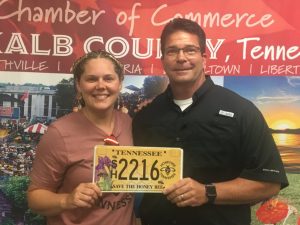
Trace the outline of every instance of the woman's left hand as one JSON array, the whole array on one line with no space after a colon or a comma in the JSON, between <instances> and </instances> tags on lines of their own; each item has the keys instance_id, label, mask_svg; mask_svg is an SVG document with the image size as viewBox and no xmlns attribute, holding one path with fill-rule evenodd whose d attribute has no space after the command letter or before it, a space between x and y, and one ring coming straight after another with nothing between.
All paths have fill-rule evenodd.
<instances>
[{"instance_id":1,"label":"woman's left hand","mask_svg":"<svg viewBox=\"0 0 300 225\"><path fill-rule=\"evenodd\" d=\"M102 196L102 193L100 189L96 184L92 183L81 183L68 195L67 196L65 203L65 207L69 209L77 208L81 207L85 207L89 208L93 207L98 199L98 198Z\"/></svg>"}]
</instances>

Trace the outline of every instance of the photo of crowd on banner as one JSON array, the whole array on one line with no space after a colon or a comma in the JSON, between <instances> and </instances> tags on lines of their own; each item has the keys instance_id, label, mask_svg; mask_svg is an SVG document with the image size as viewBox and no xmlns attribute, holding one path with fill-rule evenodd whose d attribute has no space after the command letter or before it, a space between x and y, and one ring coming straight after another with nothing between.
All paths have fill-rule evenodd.
<instances>
[{"instance_id":1,"label":"photo of crowd on banner","mask_svg":"<svg viewBox=\"0 0 300 225\"><path fill-rule=\"evenodd\" d=\"M30 172L35 153L35 148L43 134L45 133L49 124L58 118L72 111L77 110L73 99L74 91L73 81L71 80L63 80L56 86L49 86L43 85L39 86L31 85L2 84L0 88L0 165L1 169L0 176L28 176ZM132 117L138 108L141 107L158 94L164 90L168 82L165 77L157 76L150 76L148 77L140 76L132 77L127 78L138 81L139 85L133 83L129 84L124 87L115 107L124 113L128 113ZM56 99L60 99L59 94L61 87L69 87L67 95L71 96L63 99L69 102L60 102ZM66 93L62 93L65 97Z\"/></svg>"},{"instance_id":2,"label":"photo of crowd on banner","mask_svg":"<svg viewBox=\"0 0 300 225\"><path fill-rule=\"evenodd\" d=\"M0 176L28 176L31 168L35 153L35 148L40 138L44 133L47 129L47 125L40 123L35 124L27 126L27 123L20 123L13 121L6 121L1 123L0 127L1 133L1 140L2 138L0 149L1 149L0 154L1 158L0 161L1 171Z\"/></svg>"}]
</instances>

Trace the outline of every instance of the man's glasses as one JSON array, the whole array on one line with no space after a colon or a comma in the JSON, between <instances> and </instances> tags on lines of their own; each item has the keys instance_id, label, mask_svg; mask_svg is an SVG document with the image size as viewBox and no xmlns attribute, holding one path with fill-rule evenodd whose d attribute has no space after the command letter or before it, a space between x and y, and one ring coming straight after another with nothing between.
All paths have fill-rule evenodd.
<instances>
[{"instance_id":1,"label":"man's glasses","mask_svg":"<svg viewBox=\"0 0 300 225\"><path fill-rule=\"evenodd\" d=\"M166 49L165 51L165 55L169 57L176 57L179 53L182 50L185 56L188 57L193 57L201 50L200 47L194 46L187 46L183 48L181 48L171 47Z\"/></svg>"}]
</instances>

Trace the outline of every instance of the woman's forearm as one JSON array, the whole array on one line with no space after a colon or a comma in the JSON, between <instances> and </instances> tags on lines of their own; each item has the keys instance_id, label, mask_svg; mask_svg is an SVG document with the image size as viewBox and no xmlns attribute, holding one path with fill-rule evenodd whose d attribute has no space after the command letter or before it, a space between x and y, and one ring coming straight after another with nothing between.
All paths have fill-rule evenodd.
<instances>
[{"instance_id":1,"label":"woman's forearm","mask_svg":"<svg viewBox=\"0 0 300 225\"><path fill-rule=\"evenodd\" d=\"M59 214L65 210L67 209L66 201L68 194L60 194L54 193L50 191L41 189L37 189L37 190L30 191L27 193L29 208L30 208L35 212L42 215L47 216L54 216Z\"/></svg>"}]
</instances>

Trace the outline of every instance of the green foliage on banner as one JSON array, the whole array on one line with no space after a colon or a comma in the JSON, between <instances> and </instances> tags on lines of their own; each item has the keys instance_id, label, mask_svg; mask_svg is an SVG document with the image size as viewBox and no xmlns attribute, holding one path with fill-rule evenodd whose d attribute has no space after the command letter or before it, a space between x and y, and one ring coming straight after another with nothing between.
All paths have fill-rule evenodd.
<instances>
[{"instance_id":1,"label":"green foliage on banner","mask_svg":"<svg viewBox=\"0 0 300 225\"><path fill-rule=\"evenodd\" d=\"M5 218L3 222L2 221L1 225L15 225L14 221L10 218Z\"/></svg>"},{"instance_id":2,"label":"green foliage on banner","mask_svg":"<svg viewBox=\"0 0 300 225\"><path fill-rule=\"evenodd\" d=\"M29 182L29 178L25 176L13 176L8 178L6 182L1 187L1 189L6 196L12 203L14 208L16 208L20 210L24 210L27 209L27 205L26 192Z\"/></svg>"},{"instance_id":3,"label":"green foliage on banner","mask_svg":"<svg viewBox=\"0 0 300 225\"><path fill-rule=\"evenodd\" d=\"M25 212L24 219L25 217L24 221L24 225L46 225L46 221L45 217L38 214L34 213L29 209Z\"/></svg>"},{"instance_id":4,"label":"green foliage on banner","mask_svg":"<svg viewBox=\"0 0 300 225\"><path fill-rule=\"evenodd\" d=\"M55 94L56 101L58 105L57 118L58 118L71 112L74 105L75 93L74 83L74 79L72 78L69 79L65 79L61 80L59 84L56 85L57 90Z\"/></svg>"},{"instance_id":5,"label":"green foliage on banner","mask_svg":"<svg viewBox=\"0 0 300 225\"><path fill-rule=\"evenodd\" d=\"M24 225L45 225L46 223L44 217L32 212L28 207L27 197L26 193L29 183L29 177L25 176L13 176L5 178L5 182L1 182L0 188L12 205L12 218L7 217L2 221L1 225L15 225L15 221L19 219L23 220Z\"/></svg>"}]
</instances>

